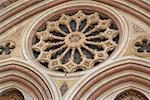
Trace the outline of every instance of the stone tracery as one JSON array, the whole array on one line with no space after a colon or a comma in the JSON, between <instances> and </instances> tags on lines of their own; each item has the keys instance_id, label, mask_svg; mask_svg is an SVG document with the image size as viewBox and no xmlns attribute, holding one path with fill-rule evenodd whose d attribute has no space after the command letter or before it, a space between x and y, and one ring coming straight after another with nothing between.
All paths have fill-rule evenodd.
<instances>
[{"instance_id":1,"label":"stone tracery","mask_svg":"<svg viewBox=\"0 0 150 100\"><path fill-rule=\"evenodd\" d=\"M66 72L71 72L84 70L93 67L109 57L110 55L118 45L119 35L119 31L113 20L108 17L105 15L101 15L97 12L94 12L89 14L80 10L78 12L71 16L64 13L61 16L58 20L54 21L47 21L46 28L46 29L36 32L33 41L32 48L34 56L36 59L38 61L43 65L50 68L52 70L54 70Z\"/></svg>"}]
</instances>

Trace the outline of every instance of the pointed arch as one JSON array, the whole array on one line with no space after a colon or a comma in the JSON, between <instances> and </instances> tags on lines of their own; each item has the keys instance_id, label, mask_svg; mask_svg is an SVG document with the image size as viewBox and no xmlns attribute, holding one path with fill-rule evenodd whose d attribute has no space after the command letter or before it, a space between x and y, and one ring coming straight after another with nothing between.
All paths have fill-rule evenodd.
<instances>
[{"instance_id":1,"label":"pointed arch","mask_svg":"<svg viewBox=\"0 0 150 100\"><path fill-rule=\"evenodd\" d=\"M29 94L34 98L40 100L52 100L51 93L47 85L41 76L40 76L35 72L32 70L22 66L15 64L8 64L10 65L5 65L0 67L0 84L5 84L3 85L7 86L5 85L10 86L12 85L17 86L25 91Z\"/></svg>"},{"instance_id":2,"label":"pointed arch","mask_svg":"<svg viewBox=\"0 0 150 100\"><path fill-rule=\"evenodd\" d=\"M87 98L89 100L93 100L97 98L104 93L110 89L123 83L130 82L134 82L145 86L149 88L150 86L150 81L147 76L149 76L150 74L150 68L147 66L141 64L130 62L131 63L127 62L116 66L114 66L109 69L107 69L98 74L93 77L85 84L81 87L79 91L78 90L75 96L74 95L74 100L78 100L82 98L84 97L82 96L88 96L83 98ZM97 87L95 90L94 87ZM137 74L140 73L139 75ZM99 84L101 85L98 85Z\"/></svg>"}]
</instances>

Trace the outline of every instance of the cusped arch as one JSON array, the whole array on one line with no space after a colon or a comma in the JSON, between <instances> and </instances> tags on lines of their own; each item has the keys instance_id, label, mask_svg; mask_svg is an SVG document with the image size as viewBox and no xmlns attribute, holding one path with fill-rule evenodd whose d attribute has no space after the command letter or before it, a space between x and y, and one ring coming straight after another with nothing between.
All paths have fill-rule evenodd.
<instances>
[{"instance_id":1,"label":"cusped arch","mask_svg":"<svg viewBox=\"0 0 150 100\"><path fill-rule=\"evenodd\" d=\"M13 85L18 87L22 89L28 93L32 96L32 98L39 100L52 100L52 98L50 90L45 81L45 80L35 72L34 71L27 68L23 66L15 64L12 64L8 65L4 65L0 67L0 84L4 84L2 86L4 85L5 86L4 89L6 86L10 86Z\"/></svg>"}]
</instances>

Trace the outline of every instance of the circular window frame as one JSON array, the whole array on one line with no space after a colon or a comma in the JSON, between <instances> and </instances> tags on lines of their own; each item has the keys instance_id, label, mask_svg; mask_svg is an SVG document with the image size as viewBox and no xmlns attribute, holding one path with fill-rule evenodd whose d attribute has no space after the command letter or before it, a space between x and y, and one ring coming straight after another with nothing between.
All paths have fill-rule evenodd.
<instances>
[{"instance_id":1,"label":"circular window frame","mask_svg":"<svg viewBox=\"0 0 150 100\"><path fill-rule=\"evenodd\" d=\"M128 27L126 21L123 17L118 11L111 7L107 5L103 4L93 1L80 1L82 2L76 1L71 1L54 7L45 11L38 16L24 31L24 33L28 33L23 35L24 36L23 41L24 41L22 47L23 53L25 58L28 60L30 59L30 63L31 62L35 65L40 67L41 68L49 74L56 76L63 76L66 74L64 73L63 73L55 71L47 70L47 68L44 68L42 64L41 66L38 61L36 61L33 55L31 47L32 43L32 39L36 30L45 22L52 16L57 15L56 12L58 13L62 13L67 11L72 10L88 9L93 10L97 12L102 13L106 15L114 21L118 28L119 32L119 40L118 45L113 52L109 57L109 58L105 60L101 63L90 69L84 71L68 73L68 76L75 76L82 75L86 73L90 70L93 69L97 70L98 69L103 67L97 67L99 66L103 66L104 62L105 64L107 63L113 59L117 57L122 55L122 53L126 51L122 49L126 46L126 45L128 37ZM23 49L24 48L26 49Z\"/></svg>"}]
</instances>

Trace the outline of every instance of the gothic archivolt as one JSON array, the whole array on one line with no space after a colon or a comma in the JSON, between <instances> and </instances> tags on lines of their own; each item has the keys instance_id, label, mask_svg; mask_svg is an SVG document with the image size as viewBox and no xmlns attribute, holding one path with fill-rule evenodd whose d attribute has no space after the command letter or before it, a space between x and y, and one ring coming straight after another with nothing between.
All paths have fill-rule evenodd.
<instances>
[{"instance_id":1,"label":"gothic archivolt","mask_svg":"<svg viewBox=\"0 0 150 100\"><path fill-rule=\"evenodd\" d=\"M135 82L139 84L141 84L147 87L149 87L150 86L149 82L150 81L145 78L140 76L138 73L139 71L141 74L142 75L146 74L149 75L150 73L150 69L145 66L139 65L141 64L135 64L134 62L131 64L121 63L121 65L115 67L109 70L101 72L98 73L100 74L95 74L96 76L91 79L85 81L89 81L87 82L83 82L82 87L77 89L76 94L74 94L74 100L78 100L80 98L85 98L89 100L93 100L106 93L109 92L110 89L116 86L117 89L119 86L120 88L119 84L122 84L128 82ZM101 81L105 81L105 83L101 83ZM114 76L116 76L115 78L111 78ZM130 83L130 86L132 86L132 83ZM125 74L123 76L123 73L127 73ZM95 90L94 87L97 87ZM134 84L133 85L134 87ZM118 87L117 86L118 85Z\"/></svg>"},{"instance_id":2,"label":"gothic archivolt","mask_svg":"<svg viewBox=\"0 0 150 100\"><path fill-rule=\"evenodd\" d=\"M3 88L7 88L12 87L15 89L16 87L22 89L20 90L27 92L29 97L35 99L40 100L50 100L52 99L52 95L50 91L50 89L45 80L39 72L29 68L30 65L26 65L25 62L23 66L21 64L17 63L19 61L15 61L9 60L9 63L8 61L4 62L1 62L3 65L0 66L0 84L2 84L0 88L0 90L3 90ZM22 100L23 97L21 96L23 95L25 98L29 98L24 94L22 92L22 95L20 93L22 91L18 92L15 90L10 89L7 91L6 89L6 92L0 91L1 95L0 94L0 98L9 99L11 98L15 100ZM15 62L17 64L12 64ZM25 67L25 65L27 66L29 67ZM11 90L13 91L8 91ZM23 62L22 63L23 65ZM13 97L14 96L16 97Z\"/></svg>"},{"instance_id":3,"label":"gothic archivolt","mask_svg":"<svg viewBox=\"0 0 150 100\"><path fill-rule=\"evenodd\" d=\"M0 81L2 85L0 83L0 98L10 98L15 96L17 99L29 96L41 100L48 100L52 99L57 100L77 100L81 99L86 100L92 100L110 97L109 93L113 93L113 88L120 90L124 89L120 87L123 84L127 84L127 82L131 82L131 86L127 87L126 92L114 92L113 99L120 100L135 98L141 100L148 100L150 96L148 92L150 85L149 79L150 71L150 59L149 61L150 54L149 23L150 25L149 14L149 1L137 1L133 2L132 0L122 1L110 1L108 2L103 0L89 1L83 1L55 0L57 1L37 0L17 1L3 0L6 2L0 3L1 7L0 21L3 23L0 26ZM12 84L19 87L20 92L16 92L17 88L10 93L10 91L3 92L7 86L12 86ZM138 90L134 83L140 84ZM136 87L135 91L131 88ZM132 27L135 26L143 26L142 27ZM26 95L24 91L28 92Z\"/></svg>"}]
</instances>

